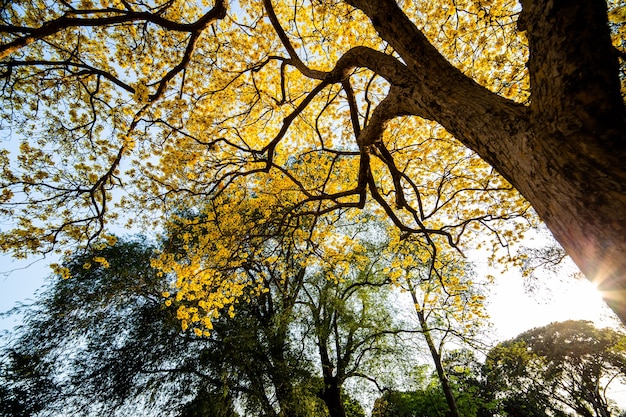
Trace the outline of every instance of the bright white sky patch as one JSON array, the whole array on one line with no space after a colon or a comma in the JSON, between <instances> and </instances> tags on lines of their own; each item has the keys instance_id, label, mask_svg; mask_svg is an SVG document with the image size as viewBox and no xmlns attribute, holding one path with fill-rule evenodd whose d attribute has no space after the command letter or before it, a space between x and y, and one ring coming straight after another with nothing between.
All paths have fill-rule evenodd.
<instances>
[{"instance_id":1,"label":"bright white sky patch","mask_svg":"<svg viewBox=\"0 0 626 417\"><path fill-rule=\"evenodd\" d=\"M492 321L495 327L497 338L503 340L512 338L524 331L536 327L543 326L555 321L576 320L583 319L593 321L597 327L616 326L619 322L613 312L606 306L600 294L592 283L586 279L565 278L558 280L546 276L545 282L540 282L541 288L531 292L524 286L523 278L513 273L509 273L497 278L490 297L488 309Z\"/></svg>"}]
</instances>

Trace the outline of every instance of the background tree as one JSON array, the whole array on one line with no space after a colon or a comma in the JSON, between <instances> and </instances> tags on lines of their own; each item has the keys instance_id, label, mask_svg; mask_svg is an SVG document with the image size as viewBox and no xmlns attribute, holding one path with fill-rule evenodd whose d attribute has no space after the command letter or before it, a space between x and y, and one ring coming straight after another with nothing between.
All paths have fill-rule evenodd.
<instances>
[{"instance_id":1,"label":"background tree","mask_svg":"<svg viewBox=\"0 0 626 417\"><path fill-rule=\"evenodd\" d=\"M189 200L215 199L227 188L272 194L298 202L286 215L337 213L371 204L404 232L430 237L433 245L461 246L475 229L496 232L495 241L507 245L525 225L503 220L529 215L529 205L512 187L524 196L585 274L597 284L621 319L626 321L626 265L625 152L626 112L621 92L624 64L624 2L523 0L520 11L517 2L448 1L436 3L357 0L308 2L227 1L203 2L106 0L97 5L90 1L22 0L2 4L0 32L2 122L18 150L0 152L2 215L15 227L1 232L0 247L22 256L34 252L48 252L71 242L91 243L122 208L136 207L151 220L169 211L162 206L201 205ZM113 190L128 190L131 196L119 196Z\"/></svg>"},{"instance_id":2,"label":"background tree","mask_svg":"<svg viewBox=\"0 0 626 417\"><path fill-rule=\"evenodd\" d=\"M403 353L402 341L394 337L402 334L403 330L395 325L393 304L389 287L389 280L382 272L381 251L372 245L360 251L351 253L339 264L325 263L307 277L304 283L302 296L298 303L302 322L309 331L303 336L315 347L317 359L321 367L322 385L318 394L327 406L331 417L342 417L347 416L345 390L348 381L361 378L380 387L380 375L384 373L378 366L384 366L388 371Z\"/></svg>"},{"instance_id":3,"label":"background tree","mask_svg":"<svg viewBox=\"0 0 626 417\"><path fill-rule=\"evenodd\" d=\"M185 254L180 258L170 250L165 251L155 264L167 272L174 271L177 277L175 300L184 302L178 311L184 326L194 326L195 333L206 335L213 329L212 321L223 307L209 299L216 290L203 288L212 284L204 275L237 274L237 278L213 279L213 285L225 285L221 295L230 294L228 284L239 283L241 289L250 288L251 292L245 301L263 306L257 314L261 321L248 327L264 330L263 344L255 349L262 353L269 346L268 359L254 358L255 363L263 363L268 369L254 374L266 377L271 376L270 385L274 387L283 416L310 412L302 396L302 388L314 393L324 402L330 416L360 415L359 410L344 389L344 382L356 376L373 379L378 371L365 367L375 354L378 360L390 359L393 350L386 342L386 336L394 333L389 306L384 297L389 281L377 275L379 256L366 242L372 233L370 226L357 217L347 224L341 220L307 229L318 219L299 216L295 225L286 224L277 212L288 209L285 201L269 206L267 197L260 195L230 204L216 204L191 221L180 218L174 221L171 230L183 240L177 244ZM232 296L224 301L230 303L229 315L238 315L237 298ZM323 233L325 242L319 244L309 233ZM256 386L265 386L269 383L256 379ZM287 361L285 355L296 348ZM208 252L207 247L213 247L215 252ZM317 346L311 352L307 346Z\"/></svg>"},{"instance_id":4,"label":"background tree","mask_svg":"<svg viewBox=\"0 0 626 417\"><path fill-rule=\"evenodd\" d=\"M17 329L16 338L2 350L2 377L6 392L2 399L4 415L52 415L59 413L122 415L141 414L158 411L160 415L186 415L211 398L215 412L223 406L223 416L236 416L227 411L231 397L227 381L206 362L213 343L181 332L174 308L164 306L161 293L170 286L150 265L153 247L140 240L130 240L88 253L80 253L67 259L65 266L73 274L70 280L57 275L35 304L25 309L25 323ZM7 403L17 404L25 409L23 414L13 414Z\"/></svg>"},{"instance_id":5,"label":"background tree","mask_svg":"<svg viewBox=\"0 0 626 417\"><path fill-rule=\"evenodd\" d=\"M0 370L0 378L3 382L0 393L1 416L30 416L40 412L53 400L58 392L54 389L55 385L49 376L49 367L40 357L22 352L12 351L3 352L2 362Z\"/></svg>"},{"instance_id":6,"label":"background tree","mask_svg":"<svg viewBox=\"0 0 626 417\"><path fill-rule=\"evenodd\" d=\"M564 416L574 412L578 415L587 417L617 415L618 411L615 404L608 399L607 388L610 383L617 380L623 381L626 376L624 349L626 338L621 332L610 329L597 329L591 323L584 321L568 321L560 323L555 323L523 333L514 339L501 343L489 353L486 364L486 374L490 385L503 400L504 411L512 415L545 415L551 413Z\"/></svg>"},{"instance_id":7,"label":"background tree","mask_svg":"<svg viewBox=\"0 0 626 417\"><path fill-rule=\"evenodd\" d=\"M331 273L311 275L300 265L301 258L288 239L281 243L272 235L271 241L255 241L253 234L239 237L236 254L248 253L244 262L226 273L246 275L254 289L237 307L211 316L211 331L199 329L192 315L200 312L204 301L190 298L191 291L171 287L173 277L154 267L159 261L159 252L143 240L120 240L114 245L74 254L59 268L72 277L55 276L48 289L32 307L26 309L26 323L17 330L16 339L2 351L3 410L10 415L51 414L70 411L85 415L91 414L192 416L207 413L218 416L234 416L243 409L247 415L280 416L305 416L336 415L321 399L330 398L326 375L320 370L318 351L308 351L306 339L317 340L315 335L327 331L317 321L313 327L294 307L304 301L333 314L333 330L341 332L342 340L332 340L336 333L326 335L325 344L332 342L339 350L340 388L346 377L376 375L363 365L370 354L382 361L393 349L376 348L390 315L372 316L372 310L383 311L389 303L368 301L363 289L374 284L353 278L349 281L354 287L340 305L332 298L311 291L316 285L328 294L339 291ZM162 244L181 266L186 266L196 244L203 244L202 236L185 236L187 224L209 229L216 225L207 218L190 222L193 216L188 213L176 219ZM345 392L336 392L344 416L355 417L364 415L361 406ZM349 268L355 277L368 277L367 272L358 273L357 255L332 268L339 259L325 258L330 269Z\"/></svg>"},{"instance_id":8,"label":"background tree","mask_svg":"<svg viewBox=\"0 0 626 417\"><path fill-rule=\"evenodd\" d=\"M377 400L371 417L411 417L424 415L442 417L446 416L446 411L449 411L448 405L438 380L432 380L433 384L421 390L407 392L395 391L387 391Z\"/></svg>"},{"instance_id":9,"label":"background tree","mask_svg":"<svg viewBox=\"0 0 626 417\"><path fill-rule=\"evenodd\" d=\"M481 330L485 328L486 313L484 303L485 298L479 285L473 281L471 266L454 254L430 252L428 243L412 239L391 239L387 244L388 249L394 253L388 272L393 282L407 292L416 317L416 327L427 347L451 416L461 417L457 402L459 393L454 391L445 368L444 359L450 344L455 343L461 346L476 346L480 344L479 337Z\"/></svg>"},{"instance_id":10,"label":"background tree","mask_svg":"<svg viewBox=\"0 0 626 417\"><path fill-rule=\"evenodd\" d=\"M382 396L377 399L371 417L381 417L450 416L450 409L437 372L426 374L433 367L425 367L419 382L419 388L409 391L387 390ZM481 369L482 365L475 357L472 351L466 350L457 350L449 353L443 361L446 373L449 377L451 386L457 397L457 410L459 414L466 417L493 416L493 399L488 397L492 394L484 390L485 386L482 380Z\"/></svg>"},{"instance_id":11,"label":"background tree","mask_svg":"<svg viewBox=\"0 0 626 417\"><path fill-rule=\"evenodd\" d=\"M199 415L236 416L232 403L236 398L249 412L261 415L313 415L297 405L316 400L315 391L305 389L307 380L306 363L292 355L286 333L293 319L289 317L289 306L284 303L295 295L287 291L282 297L275 287L240 308L237 316L216 319L212 337L202 337L182 330L175 303L163 305L163 293L170 289L169 279L151 266L155 248L138 241L118 241L114 246L71 257L64 265L73 276L67 280L58 275L37 303L26 311L26 322L18 331L18 338L3 351L3 380L7 386L3 404L14 404L28 410L47 413L75 411L83 415L91 414L130 415L134 413L187 416ZM300 285L301 277L290 277L290 284ZM12 416L14 409L2 407Z\"/></svg>"}]
</instances>

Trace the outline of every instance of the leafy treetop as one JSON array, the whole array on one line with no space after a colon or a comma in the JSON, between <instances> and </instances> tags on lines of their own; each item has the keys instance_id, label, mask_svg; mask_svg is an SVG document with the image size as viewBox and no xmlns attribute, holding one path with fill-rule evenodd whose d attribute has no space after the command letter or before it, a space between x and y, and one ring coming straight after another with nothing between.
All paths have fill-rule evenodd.
<instances>
[{"instance_id":1,"label":"leafy treetop","mask_svg":"<svg viewBox=\"0 0 626 417\"><path fill-rule=\"evenodd\" d=\"M0 232L0 249L22 256L93 243L115 219L130 227L139 218L146 227L166 227L166 219L185 209L221 205L230 233L245 233L246 225L237 223L234 205L255 206L260 220L274 218L281 228L308 221L311 232L297 238L314 245L329 237L321 225L360 208L387 219L405 236L418 235L435 254L442 245L462 249L477 233L489 232L496 246L509 247L536 219L524 194L589 277L608 259L607 283L619 305L626 306L626 292L620 287L622 222L619 218L621 198L595 198L590 191L624 194L619 143L624 113L617 68L624 40L624 4L609 1L611 46L604 1L559 4L563 11L544 13L552 3L503 0L392 1L324 0L273 2L269 0L212 1L163 0L18 0L4 3L0 13L0 123L10 142L0 153L0 216L10 225ZM575 20L583 16L598 26L576 38L589 54L570 54L556 43L561 39L549 18L562 15ZM197 274L197 265L178 266L162 258L164 271ZM547 66L575 68L556 77L544 77L543 58ZM562 147L563 162L552 154ZM226 299L242 292L234 286ZM579 74L579 81L569 82L570 74ZM597 139L599 145L583 145Z\"/></svg>"},{"instance_id":2,"label":"leafy treetop","mask_svg":"<svg viewBox=\"0 0 626 417\"><path fill-rule=\"evenodd\" d=\"M185 1L151 2L104 1L97 4L90 2L25 1L8 4L2 13L4 125L13 129L12 139L22 138L19 151L3 151L3 215L11 217L14 228L2 233L2 248L24 255L31 251L48 251L74 241L85 243L103 231L106 223L128 208L140 208L143 213L163 212L168 207L216 197L228 186L275 195L280 202L288 195L294 206L289 216L305 212L323 213L365 205L368 197L405 232L442 235L454 246L468 229L480 229L498 220L527 214L528 204L501 177L441 127L422 118L406 117L392 87L412 82L392 46L379 38L365 14L346 2L297 2L243 1L228 5L223 0L211 5ZM448 59L491 90L524 103L527 99L528 79L524 64L526 49L523 37L513 29L517 11L514 2L452 2L448 4L402 3L402 8ZM511 240L514 228L499 237Z\"/></svg>"}]
</instances>

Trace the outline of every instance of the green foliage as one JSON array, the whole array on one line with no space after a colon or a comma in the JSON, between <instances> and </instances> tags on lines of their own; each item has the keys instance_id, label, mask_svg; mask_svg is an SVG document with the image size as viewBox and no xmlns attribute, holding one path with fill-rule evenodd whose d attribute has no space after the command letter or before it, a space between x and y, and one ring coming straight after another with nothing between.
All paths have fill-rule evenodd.
<instances>
[{"instance_id":1,"label":"green foliage","mask_svg":"<svg viewBox=\"0 0 626 417\"><path fill-rule=\"evenodd\" d=\"M560 323L555 323L523 333L514 339L500 344L489 353L485 370L490 389L502 399L502 409L512 415L522 412L526 415L536 416L551 415L566 415L573 412L582 416L598 415L609 416L618 412L616 404L606 397L606 386L616 380L626 381L626 336L621 332L610 329L597 329L588 321L568 321Z\"/></svg>"},{"instance_id":2,"label":"green foliage","mask_svg":"<svg viewBox=\"0 0 626 417\"><path fill-rule=\"evenodd\" d=\"M410 392L394 391L386 391L384 395L377 399L374 408L372 417L419 417L423 416L436 417L447 417L449 413L449 407L442 389L437 379L433 378L425 388ZM460 414L465 417L473 417L483 415L490 415L488 404L481 396L476 387L470 385L466 386L458 384L453 384L458 409Z\"/></svg>"},{"instance_id":3,"label":"green foliage","mask_svg":"<svg viewBox=\"0 0 626 417\"><path fill-rule=\"evenodd\" d=\"M0 384L0 417L24 417L33 415L43 410L48 402L53 399L54 393L51 389L54 385L47 371L47 365L40 356L20 352L19 349L10 349L4 352L2 363L0 365L0 381L12 381L11 385Z\"/></svg>"},{"instance_id":4,"label":"green foliage","mask_svg":"<svg viewBox=\"0 0 626 417\"><path fill-rule=\"evenodd\" d=\"M238 306L236 315L216 318L211 336L198 336L182 330L177 316L178 302L175 297L164 298L163 293L170 289L170 277L151 267L155 249L141 238L136 240L120 240L113 246L75 254L62 263L72 278L53 277L47 289L33 306L23 309L27 315L24 325L17 329L16 337L2 353L2 408L9 415L29 415L36 413L72 412L81 415L150 415L188 417L199 415L236 416L234 403L248 415L304 417L326 415L326 408L319 395L325 385L315 373L320 350L315 349L317 336L324 334L327 345L338 346L343 376L340 383L360 372L375 372L362 366L368 350L382 356L383 351L375 350L378 329L389 315L374 321L363 311L380 312L386 308L366 285L358 285L358 267L353 269L352 289L346 284L336 285L323 274L306 274L303 268L288 269L283 261L268 265L250 260L244 268L249 274L263 276L265 291ZM305 301L331 315L330 327L322 330L320 321L308 322L306 316L293 310L297 303ZM363 417L361 405L342 391L340 395L347 417ZM335 296L343 290L344 298Z\"/></svg>"},{"instance_id":5,"label":"green foliage","mask_svg":"<svg viewBox=\"0 0 626 417\"><path fill-rule=\"evenodd\" d=\"M228 398L228 393L213 393L202 391L192 401L185 405L179 417L204 417L208 416L217 417L239 417L239 414L235 412L232 402L232 398Z\"/></svg>"},{"instance_id":6,"label":"green foliage","mask_svg":"<svg viewBox=\"0 0 626 417\"><path fill-rule=\"evenodd\" d=\"M343 404L345 411L347 417L365 417L365 412L363 408L359 402L348 395L343 395Z\"/></svg>"},{"instance_id":7,"label":"green foliage","mask_svg":"<svg viewBox=\"0 0 626 417\"><path fill-rule=\"evenodd\" d=\"M458 350L448 353L443 361L456 402L459 413L465 417L492 416L493 403L485 389L484 382L481 377L481 365L476 359L472 351L466 350ZM450 409L436 373L427 376L425 367L420 378L421 388L413 391L405 391L389 390L376 400L372 417L419 417L424 416L445 417L450 415Z\"/></svg>"},{"instance_id":8,"label":"green foliage","mask_svg":"<svg viewBox=\"0 0 626 417\"><path fill-rule=\"evenodd\" d=\"M411 392L388 391L380 398L376 402L372 416L375 417L416 417L420 416L441 417L445 417L448 407L446 400L440 388L435 385L423 390Z\"/></svg>"},{"instance_id":9,"label":"green foliage","mask_svg":"<svg viewBox=\"0 0 626 417\"><path fill-rule=\"evenodd\" d=\"M215 390L217 375L197 373L211 345L208 341L194 339L181 334L174 310L163 305L161 294L169 285L150 265L153 247L139 240L121 241L114 246L75 255L63 263L73 276L69 280L55 276L40 299L31 307L25 310L25 323L17 331L17 337L2 354L3 371L2 379L10 391L3 401L17 402L28 408L32 402L47 413L61 412L81 414L113 414L129 415L159 410L162 415L178 415L180 407L204 390ZM37 390L27 389L28 398L21 399L19 393L22 386L36 384ZM106 259L108 266L95 262L96 258ZM20 361L28 364L32 370L20 366Z\"/></svg>"},{"instance_id":10,"label":"green foliage","mask_svg":"<svg viewBox=\"0 0 626 417\"><path fill-rule=\"evenodd\" d=\"M483 364L478 361L474 351L466 349L457 349L446 354L443 361L444 366L450 379L458 407L461 415L465 417L472 416L480 417L493 415L497 403L493 395L489 390L482 373Z\"/></svg>"}]
</instances>

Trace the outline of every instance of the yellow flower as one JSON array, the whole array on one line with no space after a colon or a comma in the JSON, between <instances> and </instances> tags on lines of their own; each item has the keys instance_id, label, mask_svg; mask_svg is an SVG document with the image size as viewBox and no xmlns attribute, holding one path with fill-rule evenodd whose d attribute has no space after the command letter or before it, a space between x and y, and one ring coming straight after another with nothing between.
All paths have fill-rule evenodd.
<instances>
[{"instance_id":1,"label":"yellow flower","mask_svg":"<svg viewBox=\"0 0 626 417\"><path fill-rule=\"evenodd\" d=\"M107 260L103 257L94 257L94 261L98 263L104 268L108 268L109 266L109 264Z\"/></svg>"},{"instance_id":2,"label":"yellow flower","mask_svg":"<svg viewBox=\"0 0 626 417\"><path fill-rule=\"evenodd\" d=\"M55 274L56 274L62 277L62 279L68 279L71 275L69 269L65 267L60 266L59 264L54 263L50 265L50 266Z\"/></svg>"}]
</instances>

